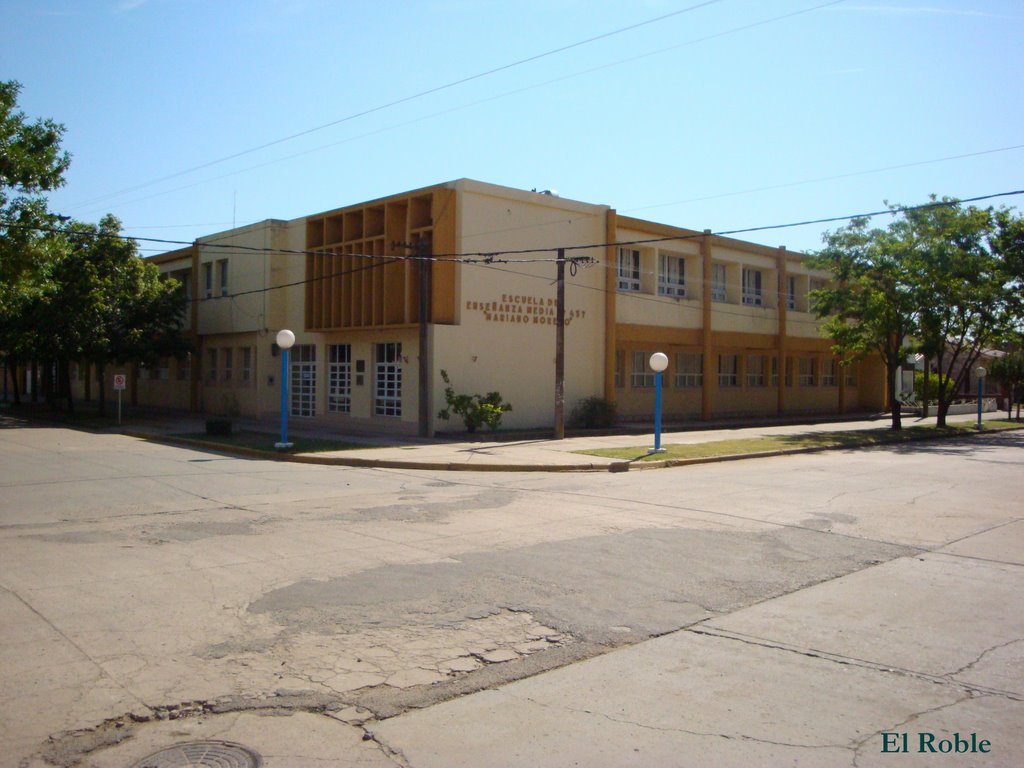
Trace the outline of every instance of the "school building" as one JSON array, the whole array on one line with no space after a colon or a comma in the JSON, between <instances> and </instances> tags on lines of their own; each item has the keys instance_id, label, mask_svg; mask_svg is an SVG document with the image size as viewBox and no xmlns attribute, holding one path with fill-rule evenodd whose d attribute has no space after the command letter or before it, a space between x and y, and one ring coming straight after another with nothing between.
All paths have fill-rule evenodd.
<instances>
[{"instance_id":1,"label":"school building","mask_svg":"<svg viewBox=\"0 0 1024 768\"><path fill-rule=\"evenodd\" d=\"M461 432L462 422L437 418L445 403L442 369L458 393L499 392L514 408L503 417L502 428L552 427L555 401L557 247L574 261L565 268L564 391L566 415L582 399L595 395L616 403L620 421L651 419L655 378L647 363L652 352L664 352L671 361L663 379L665 419L685 420L877 411L885 406L884 366L875 358L841 367L808 307L808 294L830 276L809 268L802 254L621 215L610 207L462 179L286 221L269 220L200 238L191 246L152 258L163 272L184 282L187 294L186 325L196 349L186 361L166 360L150 370L127 370L132 401L218 415L239 415L276 423L280 410L281 360L275 334L286 327L297 335L289 358L290 423L312 422L340 431ZM79 396L95 391L94 370L78 373Z\"/></svg>"}]
</instances>

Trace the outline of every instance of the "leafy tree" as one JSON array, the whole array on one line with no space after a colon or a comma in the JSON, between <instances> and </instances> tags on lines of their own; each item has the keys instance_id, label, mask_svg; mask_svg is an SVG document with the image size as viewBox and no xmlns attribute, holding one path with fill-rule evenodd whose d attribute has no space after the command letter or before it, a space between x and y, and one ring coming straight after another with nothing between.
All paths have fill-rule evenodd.
<instances>
[{"instance_id":1,"label":"leafy tree","mask_svg":"<svg viewBox=\"0 0 1024 768\"><path fill-rule=\"evenodd\" d=\"M993 360L990 366L989 375L1008 386L1010 393L1008 400L1008 418L1012 417L1013 403L1017 402L1017 418L1020 419L1020 412L1021 402L1024 398L1024 350L1018 350Z\"/></svg>"},{"instance_id":2,"label":"leafy tree","mask_svg":"<svg viewBox=\"0 0 1024 768\"><path fill-rule=\"evenodd\" d=\"M891 396L895 392L898 372L906 357L904 340L917 330L916 277L902 257L898 244L890 230L868 228L868 218L857 218L845 227L824 236L825 247L811 258L812 266L830 271L834 277L832 282L811 295L812 307L819 316L824 318L823 331L833 340L836 353L847 363L877 352L885 363L887 384ZM899 400L892 396L892 429L901 429L901 412Z\"/></svg>"},{"instance_id":3,"label":"leafy tree","mask_svg":"<svg viewBox=\"0 0 1024 768\"><path fill-rule=\"evenodd\" d=\"M949 406L985 347L995 345L1020 319L1024 232L1020 218L1010 212L961 206L954 200L932 198L932 204L912 209L890 206L895 219L886 228L869 229L866 219L856 219L842 229L824 235L825 246L811 262L834 273L834 282L811 297L814 310L825 319L824 332L832 338L837 354L855 359L877 351L885 362L890 396L895 393L898 368L903 364L911 338L926 357L938 360L938 423L944 426ZM893 397L892 428L901 429L900 403Z\"/></svg>"},{"instance_id":4,"label":"leafy tree","mask_svg":"<svg viewBox=\"0 0 1024 768\"><path fill-rule=\"evenodd\" d=\"M41 357L58 362L66 378L70 360L87 360L98 368L100 414L105 414L105 369L111 363L131 363L153 365L162 356L183 356L189 349L181 332L183 288L176 280L161 280L158 268L139 259L135 242L120 236L120 221L108 214L98 226L76 222L65 229L63 253L50 263L46 285L35 305L34 320L38 329L36 344ZM65 390L70 394L70 381L65 380Z\"/></svg>"},{"instance_id":5,"label":"leafy tree","mask_svg":"<svg viewBox=\"0 0 1024 768\"><path fill-rule=\"evenodd\" d=\"M16 107L21 85L14 81L0 81L0 345L12 370L31 344L31 328L26 314L38 295L41 269L52 253L52 245L46 232L57 220L47 209L44 193L63 185L63 175L70 162L70 156L59 147L64 127L48 119L31 121ZM19 400L17 377L12 375L15 385L14 392L15 402Z\"/></svg>"}]
</instances>

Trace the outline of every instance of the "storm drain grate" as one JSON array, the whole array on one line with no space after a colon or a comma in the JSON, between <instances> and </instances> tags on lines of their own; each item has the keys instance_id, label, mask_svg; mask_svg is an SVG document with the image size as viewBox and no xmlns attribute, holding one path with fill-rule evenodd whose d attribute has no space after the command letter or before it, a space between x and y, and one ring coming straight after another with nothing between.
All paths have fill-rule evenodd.
<instances>
[{"instance_id":1,"label":"storm drain grate","mask_svg":"<svg viewBox=\"0 0 1024 768\"><path fill-rule=\"evenodd\" d=\"M173 746L152 754L133 764L130 768L261 768L262 760L258 753L236 743L212 740L186 743Z\"/></svg>"}]
</instances>

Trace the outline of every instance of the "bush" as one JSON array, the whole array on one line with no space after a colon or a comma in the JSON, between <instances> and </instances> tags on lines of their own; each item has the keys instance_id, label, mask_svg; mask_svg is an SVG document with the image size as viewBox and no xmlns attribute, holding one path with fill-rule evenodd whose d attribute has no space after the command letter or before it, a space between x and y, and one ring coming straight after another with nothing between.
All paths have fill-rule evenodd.
<instances>
[{"instance_id":1,"label":"bush","mask_svg":"<svg viewBox=\"0 0 1024 768\"><path fill-rule=\"evenodd\" d=\"M442 379L446 385L445 396L447 407L438 413L438 417L445 420L450 418L452 412L461 416L468 432L473 433L480 425L485 424L494 432L499 426L504 412L512 410L512 405L503 401L501 394L495 391L490 392L483 396L479 395L456 394L446 371L441 369Z\"/></svg>"},{"instance_id":2,"label":"bush","mask_svg":"<svg viewBox=\"0 0 1024 768\"><path fill-rule=\"evenodd\" d=\"M575 427L591 429L596 428L608 428L614 426L617 416L615 404L597 396L590 396L578 402L571 412L570 419L570 424Z\"/></svg>"},{"instance_id":3,"label":"bush","mask_svg":"<svg viewBox=\"0 0 1024 768\"><path fill-rule=\"evenodd\" d=\"M929 403L936 403L939 399L939 374L931 372L928 373L927 388L927 395ZM914 371L914 391L920 401L924 404L925 392L924 386L925 378L925 371ZM952 379L947 379L945 389L947 393L951 392L953 383Z\"/></svg>"}]
</instances>

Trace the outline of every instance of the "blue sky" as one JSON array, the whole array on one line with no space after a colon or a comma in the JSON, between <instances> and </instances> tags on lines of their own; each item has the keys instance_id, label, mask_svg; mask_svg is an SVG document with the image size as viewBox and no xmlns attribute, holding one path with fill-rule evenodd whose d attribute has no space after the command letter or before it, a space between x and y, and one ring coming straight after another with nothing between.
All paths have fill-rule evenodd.
<instances>
[{"instance_id":1,"label":"blue sky","mask_svg":"<svg viewBox=\"0 0 1024 768\"><path fill-rule=\"evenodd\" d=\"M264 218L292 218L460 177L523 188L556 189L564 197L611 205L622 213L697 229L727 230L875 210L885 201L914 204L933 194L968 197L1024 188L1024 1L1012 0L791 0L485 1L178 0L0 0L0 78L22 82L21 107L31 116L49 116L66 125L65 147L74 155L66 186L51 197L54 210L92 222L112 211L133 235L184 240ZM823 225L749 234L754 241L804 250L819 246ZM573 47L384 108L387 104L566 46ZM996 202L1021 207L1024 196Z\"/></svg>"}]
</instances>

